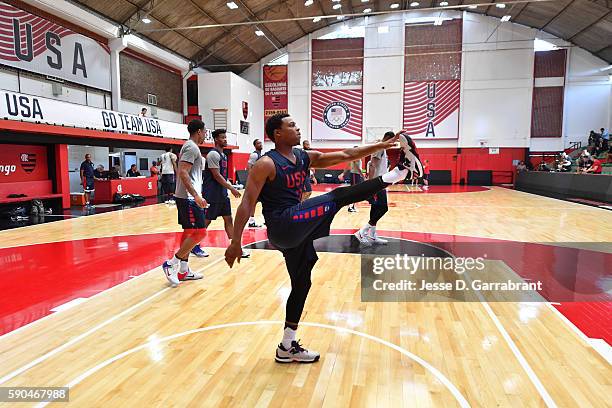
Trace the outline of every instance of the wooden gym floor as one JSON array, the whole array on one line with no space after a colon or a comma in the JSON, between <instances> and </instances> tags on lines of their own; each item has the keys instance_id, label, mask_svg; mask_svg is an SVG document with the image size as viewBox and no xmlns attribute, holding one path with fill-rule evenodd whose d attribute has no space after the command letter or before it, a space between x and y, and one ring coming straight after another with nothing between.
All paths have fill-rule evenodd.
<instances>
[{"instance_id":1,"label":"wooden gym floor","mask_svg":"<svg viewBox=\"0 0 612 408\"><path fill-rule=\"evenodd\" d=\"M289 281L280 252L256 249L239 266L229 269L222 259L225 242L221 219L212 223L208 239L210 258L189 260L192 268L205 274L205 279L169 288L158 263L171 254L179 228L176 222L176 207L161 204L50 223L0 232L0 256L9 270L0 281L6 299L25 302L29 316L15 310L3 320L10 329L0 339L0 386L70 386L70 406L94 407L245 406L492 407L553 406L566 407L611 407L612 369L605 356L609 340L592 340L559 312L564 306L541 302L430 302L388 303L360 302L360 257L352 253L320 253L299 334L305 345L322 353L320 362L309 365L278 365L272 357L280 337ZM607 261L612 253L612 212L496 187L481 192L422 194L400 185L389 195L390 211L379 223L380 235L425 240L436 236L504 240L516 243L557 243L553 248L576 247ZM368 206L361 204L358 213L340 212L331 226L337 234L349 234L368 220ZM51 313L59 300L81 299L75 307ZM492 262L491 273L514 273L505 262ZM265 239L265 229L248 231L246 243ZM611 319L609 314L592 329L606 335ZM610 302L601 302L605 310L610 311ZM603 277L610 282L609 269Z\"/></svg>"}]
</instances>

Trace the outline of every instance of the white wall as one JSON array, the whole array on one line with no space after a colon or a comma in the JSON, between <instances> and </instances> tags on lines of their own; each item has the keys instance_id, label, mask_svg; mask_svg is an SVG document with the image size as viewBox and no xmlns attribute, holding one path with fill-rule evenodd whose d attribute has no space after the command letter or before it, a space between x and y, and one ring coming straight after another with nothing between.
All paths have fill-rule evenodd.
<instances>
[{"instance_id":1,"label":"white wall","mask_svg":"<svg viewBox=\"0 0 612 408\"><path fill-rule=\"evenodd\" d=\"M0 89L53 99L61 101L100 108L110 108L110 99L107 100L107 104L105 107L105 99L109 94L102 91L91 89L86 89L82 86L77 86L66 83L61 83L62 91L61 95L53 95L52 86L55 82L50 81L24 73L20 75L13 71L0 69Z\"/></svg>"},{"instance_id":2,"label":"white wall","mask_svg":"<svg viewBox=\"0 0 612 408\"><path fill-rule=\"evenodd\" d=\"M140 171L141 175L149 177L150 173L149 169L151 166L153 161L157 161L165 151L163 150L147 150L143 149L121 148L114 148L112 153L119 153L132 152L136 153L136 159L139 172ZM148 158L148 163L147 170L141 170L139 160L142 158ZM121 163L120 176L125 177L128 169L124 167L123 160ZM104 168L108 169L108 165L106 163Z\"/></svg>"},{"instance_id":3,"label":"white wall","mask_svg":"<svg viewBox=\"0 0 612 408\"><path fill-rule=\"evenodd\" d=\"M228 120L227 131L237 135L238 152L249 152L253 150L252 141L256 138L263 139L264 130L263 117L263 90L243 78L229 72L198 74L198 87L199 109L201 115L208 128L212 129L214 126L212 109L227 109L227 116ZM248 115L246 120L249 124L249 135L240 134L240 121L244 121L242 105L243 100L248 103Z\"/></svg>"},{"instance_id":4,"label":"white wall","mask_svg":"<svg viewBox=\"0 0 612 408\"><path fill-rule=\"evenodd\" d=\"M152 116L151 111L152 106L136 102L131 101L126 99L120 99L121 112L128 113L136 115L140 113L142 108L145 107L148 109L147 114L148 116ZM178 123L183 123L183 116L181 112L176 112L164 109L157 108L156 118L162 120Z\"/></svg>"},{"instance_id":5,"label":"white wall","mask_svg":"<svg viewBox=\"0 0 612 408\"><path fill-rule=\"evenodd\" d=\"M488 147L528 147L535 151L561 150L573 141L586 140L589 130L612 126L612 88L607 75L598 70L608 65L584 50L574 47L570 49L566 87L563 138L530 139L534 64L533 40L537 37L565 47L569 44L550 35L524 26L473 13L446 12L441 16L454 18L463 15L463 47L459 140L419 140L420 147L481 147L481 140ZM402 124L404 53L404 24L439 16L425 12L410 12L403 15L381 16L352 20L349 25L365 24L364 97L364 141L370 140L390 129L399 130ZM310 46L311 40L341 29L341 23L323 29L297 40L286 47L289 58L288 77L289 111L301 128L302 138L311 139L310 106L311 60ZM278 55L274 54L266 57L243 73L244 78L259 85L261 81L261 66ZM314 142L313 148L352 146L354 142ZM378 33L378 27L384 25L389 27L388 33ZM273 143L267 142L264 149L269 149Z\"/></svg>"}]
</instances>

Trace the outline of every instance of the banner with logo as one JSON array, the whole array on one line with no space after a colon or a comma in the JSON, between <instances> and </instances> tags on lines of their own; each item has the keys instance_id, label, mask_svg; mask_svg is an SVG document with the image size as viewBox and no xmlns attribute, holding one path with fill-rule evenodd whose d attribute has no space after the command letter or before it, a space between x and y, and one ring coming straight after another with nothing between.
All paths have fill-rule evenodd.
<instances>
[{"instance_id":1,"label":"banner with logo","mask_svg":"<svg viewBox=\"0 0 612 408\"><path fill-rule=\"evenodd\" d=\"M403 126L414 139L458 139L459 133L460 87L462 51L462 19L444 20L441 25L427 24L407 24L405 28L405 67L403 115Z\"/></svg>"},{"instance_id":2,"label":"banner with logo","mask_svg":"<svg viewBox=\"0 0 612 408\"><path fill-rule=\"evenodd\" d=\"M320 39L312 41L312 81L311 100L312 140L330 140L361 141L363 131L363 72L364 38L339 38L337 39Z\"/></svg>"},{"instance_id":3,"label":"banner with logo","mask_svg":"<svg viewBox=\"0 0 612 408\"><path fill-rule=\"evenodd\" d=\"M403 127L413 138L420 139L426 138L453 139L458 137L460 94L460 81L451 81L411 82L405 82L404 93L404 106Z\"/></svg>"},{"instance_id":4,"label":"banner with logo","mask_svg":"<svg viewBox=\"0 0 612 408\"><path fill-rule=\"evenodd\" d=\"M263 71L264 108L264 126L269 117L279 113L288 113L288 69L287 65L265 65ZM265 135L266 140L269 139Z\"/></svg>"},{"instance_id":5,"label":"banner with logo","mask_svg":"<svg viewBox=\"0 0 612 408\"><path fill-rule=\"evenodd\" d=\"M47 146L27 145L16 145L8 144L1 147L0 152L0 183L17 182L40 181L48 179L47 151Z\"/></svg>"},{"instance_id":6,"label":"banner with logo","mask_svg":"<svg viewBox=\"0 0 612 408\"><path fill-rule=\"evenodd\" d=\"M38 97L0 90L0 119L4 119L33 122L55 125L113 131L126 133L139 134L187 140L189 136L186 125L123 113L64 102L46 98Z\"/></svg>"},{"instance_id":7,"label":"banner with logo","mask_svg":"<svg viewBox=\"0 0 612 408\"><path fill-rule=\"evenodd\" d=\"M0 64L11 66L23 70L56 77L69 81L104 90L111 91L110 59L109 47L86 36L74 32L62 26L3 2L0 2Z\"/></svg>"},{"instance_id":8,"label":"banner with logo","mask_svg":"<svg viewBox=\"0 0 612 408\"><path fill-rule=\"evenodd\" d=\"M362 102L362 88L356 89L316 90L312 91L311 111L312 109L312 140L353 140L357 141L361 140L363 124L362 113L363 109Z\"/></svg>"}]
</instances>

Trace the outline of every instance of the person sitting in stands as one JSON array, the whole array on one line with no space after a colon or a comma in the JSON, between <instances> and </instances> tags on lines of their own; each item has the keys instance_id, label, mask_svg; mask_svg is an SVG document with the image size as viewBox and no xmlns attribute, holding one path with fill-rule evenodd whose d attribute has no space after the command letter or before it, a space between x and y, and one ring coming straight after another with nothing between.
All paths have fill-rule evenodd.
<instances>
[{"instance_id":1,"label":"person sitting in stands","mask_svg":"<svg viewBox=\"0 0 612 408\"><path fill-rule=\"evenodd\" d=\"M569 156L566 152L562 152L560 156L560 158L558 167L558 171L563 172L570 172L571 170L572 162Z\"/></svg>"},{"instance_id":2,"label":"person sitting in stands","mask_svg":"<svg viewBox=\"0 0 612 408\"><path fill-rule=\"evenodd\" d=\"M104 167L101 163L100 165L98 165L94 171L94 178L97 179L104 179Z\"/></svg>"},{"instance_id":3,"label":"person sitting in stands","mask_svg":"<svg viewBox=\"0 0 612 408\"><path fill-rule=\"evenodd\" d=\"M132 164L130 168L127 172L127 177L137 177L141 176L140 172L137 169L137 168L136 164Z\"/></svg>"},{"instance_id":4,"label":"person sitting in stands","mask_svg":"<svg viewBox=\"0 0 612 408\"><path fill-rule=\"evenodd\" d=\"M592 163L589 168L588 168L583 172L587 173L596 174L601 174L602 172L602 165L601 161L594 157L592 159Z\"/></svg>"},{"instance_id":5,"label":"person sitting in stands","mask_svg":"<svg viewBox=\"0 0 612 408\"><path fill-rule=\"evenodd\" d=\"M578 161L578 172L583 172L588 168L591 166L592 162L590 155L588 151L584 150L580 157Z\"/></svg>"},{"instance_id":6,"label":"person sitting in stands","mask_svg":"<svg viewBox=\"0 0 612 408\"><path fill-rule=\"evenodd\" d=\"M520 161L516 168L517 173L525 172L527 171L527 167L524 161Z\"/></svg>"}]
</instances>

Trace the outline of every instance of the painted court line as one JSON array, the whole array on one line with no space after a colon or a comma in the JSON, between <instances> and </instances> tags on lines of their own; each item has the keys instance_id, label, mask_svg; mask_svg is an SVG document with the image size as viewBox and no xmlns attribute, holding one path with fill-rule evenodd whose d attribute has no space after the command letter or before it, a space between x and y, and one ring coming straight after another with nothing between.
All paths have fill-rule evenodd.
<instances>
[{"instance_id":1,"label":"painted court line","mask_svg":"<svg viewBox=\"0 0 612 408\"><path fill-rule=\"evenodd\" d=\"M74 299L56 307L50 310L50 311L55 313L71 309L72 308L87 301L90 298L88 298L79 297Z\"/></svg>"},{"instance_id":2,"label":"painted court line","mask_svg":"<svg viewBox=\"0 0 612 408\"><path fill-rule=\"evenodd\" d=\"M346 328L319 323L301 322L300 325L334 330L359 336L381 344L399 352L417 363L427 370L449 390L462 408L468 408L471 406L455 385L436 368L418 356L395 344L375 336L365 333ZM277 321L254 321L250 322L237 322L217 325L186 331L155 340L159 343L165 342L189 335L219 329L234 327L260 325L276 325L280 326L285 322ZM145 343L141 345L128 350L102 362L91 368L64 386L72 388L98 371L119 360L129 355L148 347L149 343ZM42 408L49 404L47 402L42 402L35 407Z\"/></svg>"},{"instance_id":3,"label":"painted court line","mask_svg":"<svg viewBox=\"0 0 612 408\"><path fill-rule=\"evenodd\" d=\"M65 343L51 350L27 364L0 378L0 385L10 380L37 365L43 362L69 347L77 343L104 327L107 326L118 319L128 314L172 288L166 287L116 315L97 325L91 329L85 332ZM209 264L201 270L207 269L221 261L225 261L223 257ZM121 285L120 284L98 294L97 295L105 294L109 290ZM156 268L139 276L142 276L159 269ZM132 279L122 283L123 284L134 280ZM51 315L55 317L58 313ZM16 332L14 331L6 334L10 334Z\"/></svg>"}]
</instances>

